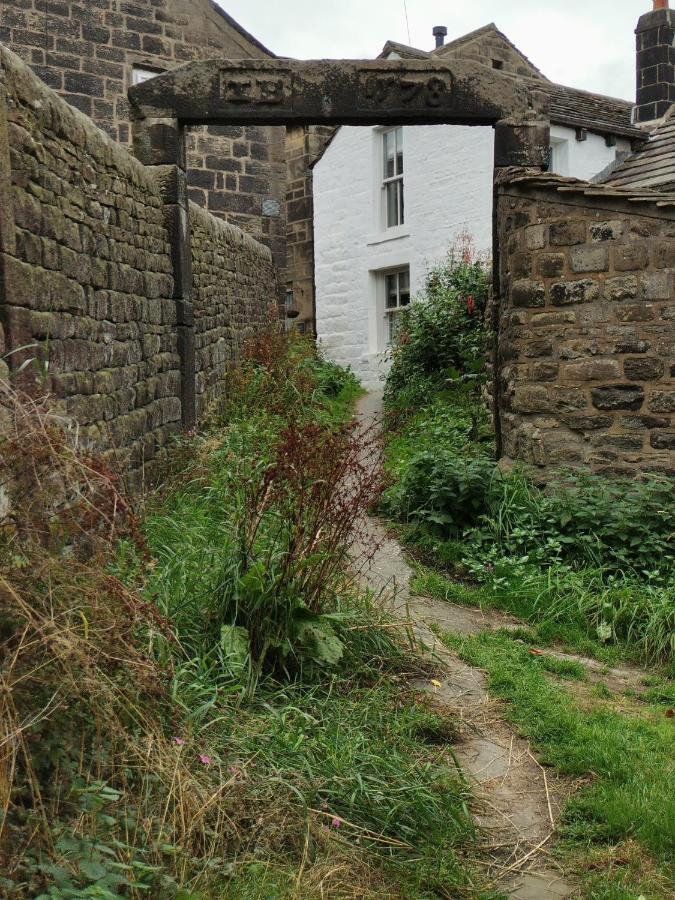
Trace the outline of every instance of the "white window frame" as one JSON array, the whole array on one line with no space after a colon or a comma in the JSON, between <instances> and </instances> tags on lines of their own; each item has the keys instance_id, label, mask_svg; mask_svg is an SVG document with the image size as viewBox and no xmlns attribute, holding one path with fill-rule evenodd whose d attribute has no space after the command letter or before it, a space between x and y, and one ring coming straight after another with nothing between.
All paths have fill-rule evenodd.
<instances>
[{"instance_id":1,"label":"white window frame","mask_svg":"<svg viewBox=\"0 0 675 900\"><path fill-rule=\"evenodd\" d=\"M380 272L380 281L381 307L383 311L384 322L382 346L387 349L392 345L396 330L396 321L401 311L409 306L411 301L410 280L410 265L403 265ZM397 279L393 295L389 289L389 283L392 278ZM394 305L389 305L392 295L395 299ZM405 275L405 281L402 285L401 275Z\"/></svg>"},{"instance_id":2,"label":"white window frame","mask_svg":"<svg viewBox=\"0 0 675 900\"><path fill-rule=\"evenodd\" d=\"M380 134L381 148L380 152L382 180L381 188L382 192L382 223L385 230L399 228L405 224L404 167L404 131L402 125L384 130ZM387 175L387 160L386 151L388 135L394 135L395 144L394 153L394 173L391 177ZM396 185L396 222L389 223L389 185ZM401 167L398 172L398 143L400 135Z\"/></svg>"},{"instance_id":3,"label":"white window frame","mask_svg":"<svg viewBox=\"0 0 675 900\"><path fill-rule=\"evenodd\" d=\"M569 175L569 151L570 145L567 139L552 136L550 143L551 158L549 171L554 174L565 176Z\"/></svg>"}]
</instances>

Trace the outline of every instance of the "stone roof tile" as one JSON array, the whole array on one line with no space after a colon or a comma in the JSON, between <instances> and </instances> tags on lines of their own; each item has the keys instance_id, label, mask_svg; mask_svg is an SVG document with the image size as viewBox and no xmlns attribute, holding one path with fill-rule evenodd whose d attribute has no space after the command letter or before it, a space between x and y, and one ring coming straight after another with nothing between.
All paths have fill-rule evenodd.
<instances>
[{"instance_id":1,"label":"stone roof tile","mask_svg":"<svg viewBox=\"0 0 675 900\"><path fill-rule=\"evenodd\" d=\"M663 191L675 191L675 104L659 125L653 129L646 144L636 153L629 157L611 171L602 182L607 185L623 188L646 188Z\"/></svg>"}]
</instances>

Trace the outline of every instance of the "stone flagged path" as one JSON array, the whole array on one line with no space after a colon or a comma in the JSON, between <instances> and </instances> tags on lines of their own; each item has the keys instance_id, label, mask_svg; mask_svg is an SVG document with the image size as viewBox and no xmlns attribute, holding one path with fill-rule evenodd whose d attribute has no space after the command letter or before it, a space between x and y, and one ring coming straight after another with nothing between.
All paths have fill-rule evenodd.
<instances>
[{"instance_id":1,"label":"stone flagged path","mask_svg":"<svg viewBox=\"0 0 675 900\"><path fill-rule=\"evenodd\" d=\"M383 524L374 518L368 519L366 539L378 546L369 562L365 564L360 575L363 585L372 591L386 611L410 625L415 636L438 666L437 686L427 681L417 683L419 689L430 693L463 724L460 740L452 749L474 793L473 813L483 832L478 844L488 882L495 888L522 900L546 900L573 896L578 888L564 877L546 851L555 838L555 826L565 801L573 786L539 764L529 746L500 716L498 705L488 697L484 673L461 662L436 638L432 626L451 633L468 635L517 625L514 619L499 613L485 612L411 594L410 585L414 573L406 561L399 543L389 537ZM377 421L381 410L382 394L370 393L359 402L357 415L367 428Z\"/></svg>"}]
</instances>

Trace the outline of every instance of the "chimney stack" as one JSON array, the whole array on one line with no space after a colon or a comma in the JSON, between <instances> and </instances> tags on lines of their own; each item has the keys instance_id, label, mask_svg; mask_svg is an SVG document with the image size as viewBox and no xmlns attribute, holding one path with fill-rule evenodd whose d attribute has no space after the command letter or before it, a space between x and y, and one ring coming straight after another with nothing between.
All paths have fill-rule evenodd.
<instances>
[{"instance_id":1,"label":"chimney stack","mask_svg":"<svg viewBox=\"0 0 675 900\"><path fill-rule=\"evenodd\" d=\"M446 26L435 26L433 30L433 34L435 38L435 44L436 48L444 46L445 38L448 34L448 30Z\"/></svg>"},{"instance_id":2,"label":"chimney stack","mask_svg":"<svg viewBox=\"0 0 675 900\"><path fill-rule=\"evenodd\" d=\"M653 11L645 14L639 20L636 31L637 61L637 91L635 115L636 124L649 122L663 118L675 101L675 11L670 9L669 0L653 0Z\"/></svg>"}]
</instances>

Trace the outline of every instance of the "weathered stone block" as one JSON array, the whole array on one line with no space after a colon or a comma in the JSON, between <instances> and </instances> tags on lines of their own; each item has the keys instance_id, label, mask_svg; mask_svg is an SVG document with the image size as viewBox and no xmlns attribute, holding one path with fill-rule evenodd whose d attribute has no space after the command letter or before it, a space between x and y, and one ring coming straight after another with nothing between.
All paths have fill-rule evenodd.
<instances>
[{"instance_id":1,"label":"weathered stone block","mask_svg":"<svg viewBox=\"0 0 675 900\"><path fill-rule=\"evenodd\" d=\"M666 268L675 269L675 240L659 241L655 246L654 252L655 258L655 264L657 268Z\"/></svg>"},{"instance_id":2,"label":"weathered stone block","mask_svg":"<svg viewBox=\"0 0 675 900\"><path fill-rule=\"evenodd\" d=\"M632 354L645 353L649 351L651 347L651 345L649 341L639 339L625 339L615 343L613 352L620 354Z\"/></svg>"},{"instance_id":3,"label":"weathered stone block","mask_svg":"<svg viewBox=\"0 0 675 900\"><path fill-rule=\"evenodd\" d=\"M549 227L549 243L553 246L569 246L586 243L586 223L583 221L567 221L553 224Z\"/></svg>"},{"instance_id":4,"label":"weathered stone block","mask_svg":"<svg viewBox=\"0 0 675 900\"><path fill-rule=\"evenodd\" d=\"M570 263L572 272L577 273L603 272L607 271L609 264L609 250L605 247L573 247L570 253Z\"/></svg>"},{"instance_id":5,"label":"weathered stone block","mask_svg":"<svg viewBox=\"0 0 675 900\"><path fill-rule=\"evenodd\" d=\"M636 276L623 276L605 280L604 288L604 295L607 300L614 301L619 301L627 299L635 299L638 294L638 282Z\"/></svg>"},{"instance_id":6,"label":"weathered stone block","mask_svg":"<svg viewBox=\"0 0 675 900\"><path fill-rule=\"evenodd\" d=\"M592 403L598 409L609 411L620 410L638 410L643 406L645 398L645 392L643 388L637 385L627 384L617 384L609 386L596 388L591 390Z\"/></svg>"},{"instance_id":7,"label":"weathered stone block","mask_svg":"<svg viewBox=\"0 0 675 900\"><path fill-rule=\"evenodd\" d=\"M541 255L538 260L538 274L543 277L548 278L555 278L560 276L564 273L565 265L565 255L561 253L547 253Z\"/></svg>"},{"instance_id":8,"label":"weathered stone block","mask_svg":"<svg viewBox=\"0 0 675 900\"><path fill-rule=\"evenodd\" d=\"M590 229L591 239L596 242L600 242L616 240L622 237L624 233L624 223L620 220L614 220L595 224L591 224Z\"/></svg>"},{"instance_id":9,"label":"weathered stone block","mask_svg":"<svg viewBox=\"0 0 675 900\"><path fill-rule=\"evenodd\" d=\"M644 445L644 436L632 434L625 435L609 434L601 434L591 437L591 442L592 446L618 451L628 452L630 453L642 450Z\"/></svg>"},{"instance_id":10,"label":"weathered stone block","mask_svg":"<svg viewBox=\"0 0 675 900\"><path fill-rule=\"evenodd\" d=\"M538 363L532 366L532 380L543 382L554 382L558 377L560 368L559 365L552 363Z\"/></svg>"},{"instance_id":11,"label":"weathered stone block","mask_svg":"<svg viewBox=\"0 0 675 900\"><path fill-rule=\"evenodd\" d=\"M675 412L675 390L660 390L652 392L648 405L650 411L658 413L671 413Z\"/></svg>"},{"instance_id":12,"label":"weathered stone block","mask_svg":"<svg viewBox=\"0 0 675 900\"><path fill-rule=\"evenodd\" d=\"M638 358L630 358L624 360L624 373L626 377L633 381L641 381L658 379L663 375L665 367L663 361L654 357L642 357Z\"/></svg>"},{"instance_id":13,"label":"weathered stone block","mask_svg":"<svg viewBox=\"0 0 675 900\"><path fill-rule=\"evenodd\" d=\"M525 345L523 352L524 357L529 358L538 358L551 356L553 351L552 343L547 340L536 340L534 341L528 341Z\"/></svg>"},{"instance_id":14,"label":"weathered stone block","mask_svg":"<svg viewBox=\"0 0 675 900\"><path fill-rule=\"evenodd\" d=\"M675 431L655 431L650 436L650 443L652 448L659 450L675 450Z\"/></svg>"},{"instance_id":15,"label":"weathered stone block","mask_svg":"<svg viewBox=\"0 0 675 900\"><path fill-rule=\"evenodd\" d=\"M571 415L563 415L560 420L572 430L581 432L611 428L613 421L613 417L600 415L586 414L575 414Z\"/></svg>"},{"instance_id":16,"label":"weathered stone block","mask_svg":"<svg viewBox=\"0 0 675 900\"><path fill-rule=\"evenodd\" d=\"M512 266L513 276L518 279L527 278L531 278L533 266L531 254L526 252L515 253L512 259Z\"/></svg>"},{"instance_id":17,"label":"weathered stone block","mask_svg":"<svg viewBox=\"0 0 675 900\"><path fill-rule=\"evenodd\" d=\"M550 395L552 399L552 404L555 409L562 412L580 410L587 407L588 401L585 392L576 388L552 387Z\"/></svg>"},{"instance_id":18,"label":"weathered stone block","mask_svg":"<svg viewBox=\"0 0 675 900\"><path fill-rule=\"evenodd\" d=\"M555 326L573 324L577 323L577 313L571 310L565 311L557 311L537 312L533 313L530 320L533 327L546 326Z\"/></svg>"},{"instance_id":19,"label":"weathered stone block","mask_svg":"<svg viewBox=\"0 0 675 900\"><path fill-rule=\"evenodd\" d=\"M515 389L512 404L513 411L526 414L549 411L551 407L547 388L539 385L518 385Z\"/></svg>"},{"instance_id":20,"label":"weathered stone block","mask_svg":"<svg viewBox=\"0 0 675 900\"><path fill-rule=\"evenodd\" d=\"M524 229L524 237L525 247L529 250L543 249L546 244L546 227L543 225L532 225Z\"/></svg>"},{"instance_id":21,"label":"weathered stone block","mask_svg":"<svg viewBox=\"0 0 675 900\"><path fill-rule=\"evenodd\" d=\"M638 241L628 244L618 245L613 247L613 263L616 271L633 271L645 269L648 265L649 261L649 255L647 245L643 242Z\"/></svg>"},{"instance_id":22,"label":"weathered stone block","mask_svg":"<svg viewBox=\"0 0 675 900\"><path fill-rule=\"evenodd\" d=\"M576 281L558 282L553 284L550 289L551 302L556 306L564 306L568 305L593 302L599 298L600 294L599 286L595 281L588 279Z\"/></svg>"},{"instance_id":23,"label":"weathered stone block","mask_svg":"<svg viewBox=\"0 0 675 900\"><path fill-rule=\"evenodd\" d=\"M653 307L648 304L637 306L621 306L616 308L616 317L618 321L627 323L634 322L645 322L652 321L655 317L655 311Z\"/></svg>"},{"instance_id":24,"label":"weathered stone block","mask_svg":"<svg viewBox=\"0 0 675 900\"><path fill-rule=\"evenodd\" d=\"M619 361L612 359L587 359L582 361L566 364L563 368L563 374L566 380L581 382L588 381L595 381L612 380L621 376Z\"/></svg>"},{"instance_id":25,"label":"weathered stone block","mask_svg":"<svg viewBox=\"0 0 675 900\"><path fill-rule=\"evenodd\" d=\"M644 273L640 276L639 283L639 294L640 298L648 300L668 300L673 298L672 281L672 274L666 271Z\"/></svg>"},{"instance_id":26,"label":"weathered stone block","mask_svg":"<svg viewBox=\"0 0 675 900\"><path fill-rule=\"evenodd\" d=\"M545 289L542 282L526 280L515 281L512 287L511 296L513 305L517 307L542 307L545 303Z\"/></svg>"},{"instance_id":27,"label":"weathered stone block","mask_svg":"<svg viewBox=\"0 0 675 900\"><path fill-rule=\"evenodd\" d=\"M621 417L621 423L622 427L632 430L650 430L656 428L666 428L671 424L670 419L666 417L662 417L645 415L639 416L625 416Z\"/></svg>"}]
</instances>

